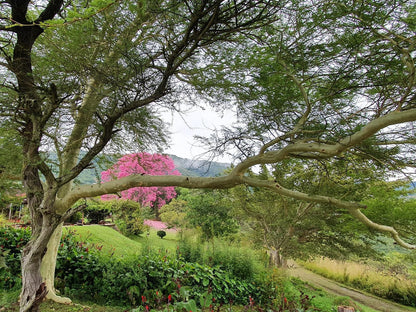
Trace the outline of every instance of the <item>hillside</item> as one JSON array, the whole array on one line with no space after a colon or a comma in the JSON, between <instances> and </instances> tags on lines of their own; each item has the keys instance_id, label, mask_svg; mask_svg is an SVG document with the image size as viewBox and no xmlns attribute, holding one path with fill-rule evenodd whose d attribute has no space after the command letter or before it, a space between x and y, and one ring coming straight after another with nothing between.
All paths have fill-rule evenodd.
<instances>
[{"instance_id":1,"label":"hillside","mask_svg":"<svg viewBox=\"0 0 416 312\"><path fill-rule=\"evenodd\" d=\"M229 164L216 162L211 162L204 160L194 160L183 158L173 155L169 155L173 160L175 164L175 168L183 175L189 176L208 177L213 177L219 175L226 169L230 166ZM91 184L96 183L99 179L101 171L97 169L98 165L93 168L84 170L76 180L80 184Z\"/></svg>"},{"instance_id":2,"label":"hillside","mask_svg":"<svg viewBox=\"0 0 416 312\"><path fill-rule=\"evenodd\" d=\"M174 155L169 155L173 160L175 164L176 169L183 175L195 176L206 177L211 177L219 175L226 169L231 165L229 164L216 162L212 162L204 160L193 160L179 157Z\"/></svg>"}]
</instances>

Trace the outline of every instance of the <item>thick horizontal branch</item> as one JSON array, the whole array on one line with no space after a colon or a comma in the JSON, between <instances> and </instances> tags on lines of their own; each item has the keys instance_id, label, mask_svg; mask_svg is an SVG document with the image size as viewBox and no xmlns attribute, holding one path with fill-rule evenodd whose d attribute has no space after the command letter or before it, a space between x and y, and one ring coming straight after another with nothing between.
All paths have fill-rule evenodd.
<instances>
[{"instance_id":1,"label":"thick horizontal branch","mask_svg":"<svg viewBox=\"0 0 416 312\"><path fill-rule=\"evenodd\" d=\"M331 197L319 195L311 195L297 191L287 189L283 187L276 182L272 181L255 179L255 178L244 177L243 180L245 184L252 186L266 188L270 189L276 192L281 195L292 198L308 202L319 203L325 203L333 205L340 208L347 209L353 208L355 209L364 208L365 210L366 206L362 204L354 202L350 202L344 201Z\"/></svg>"},{"instance_id":2,"label":"thick horizontal branch","mask_svg":"<svg viewBox=\"0 0 416 312\"><path fill-rule=\"evenodd\" d=\"M63 213L78 200L82 198L92 197L119 192L128 189L136 187L147 187L158 186L162 187L171 186L176 186L195 189L196 188L221 189L230 188L243 183L240 177L235 175L230 175L219 177L193 177L166 175L162 176L140 175L130 175L130 176L99 184L84 185L73 188L68 194L61 199L57 199L56 206L58 213Z\"/></svg>"}]
</instances>

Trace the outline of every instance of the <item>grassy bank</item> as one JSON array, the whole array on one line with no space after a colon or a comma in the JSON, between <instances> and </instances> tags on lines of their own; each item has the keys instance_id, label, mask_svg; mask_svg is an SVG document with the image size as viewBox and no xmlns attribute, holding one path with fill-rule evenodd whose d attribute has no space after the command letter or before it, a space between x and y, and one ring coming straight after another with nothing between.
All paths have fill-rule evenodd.
<instances>
[{"instance_id":1,"label":"grassy bank","mask_svg":"<svg viewBox=\"0 0 416 312\"><path fill-rule=\"evenodd\" d=\"M373 265L348 261L337 261L324 258L309 262L301 263L304 267L316 273L336 281L354 288L363 290L379 297L391 300L406 305L416 307L416 281L407 275L389 271L378 268Z\"/></svg>"},{"instance_id":2,"label":"grassy bank","mask_svg":"<svg viewBox=\"0 0 416 312\"><path fill-rule=\"evenodd\" d=\"M80 240L84 240L90 243L98 246L102 246L103 254L111 255L112 254L119 257L135 256L140 254L145 246L149 246L156 249L167 249L173 251L175 251L179 241L179 237L176 233L168 232L166 236L162 239L156 235L157 231L158 230L150 229L148 233L145 233L140 236L127 237L109 227L97 225L90 225L86 226L69 226L64 228L63 235L69 231L75 231L80 238Z\"/></svg>"}]
</instances>

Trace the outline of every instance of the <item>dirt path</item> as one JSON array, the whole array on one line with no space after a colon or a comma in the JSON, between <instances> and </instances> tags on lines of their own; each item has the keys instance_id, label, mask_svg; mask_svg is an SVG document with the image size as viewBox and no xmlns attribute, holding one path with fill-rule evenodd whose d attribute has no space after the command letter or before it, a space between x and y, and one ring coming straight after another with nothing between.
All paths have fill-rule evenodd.
<instances>
[{"instance_id":1,"label":"dirt path","mask_svg":"<svg viewBox=\"0 0 416 312\"><path fill-rule=\"evenodd\" d=\"M348 296L353 300L357 302L372 308L378 311L387 312L405 312L416 311L416 310L408 307L402 306L392 302L381 299L371 295L362 293L358 291L348 288L337 283L305 269L301 266L295 263L292 263L288 266L290 267L288 271L291 276L297 277L306 282L314 286L321 288L327 292L342 296Z\"/></svg>"}]
</instances>

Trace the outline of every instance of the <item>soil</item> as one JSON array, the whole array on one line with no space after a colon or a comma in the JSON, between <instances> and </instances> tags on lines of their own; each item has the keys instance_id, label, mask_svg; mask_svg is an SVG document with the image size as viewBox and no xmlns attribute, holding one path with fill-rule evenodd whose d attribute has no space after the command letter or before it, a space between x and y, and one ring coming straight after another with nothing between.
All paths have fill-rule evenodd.
<instances>
[{"instance_id":1,"label":"soil","mask_svg":"<svg viewBox=\"0 0 416 312\"><path fill-rule=\"evenodd\" d=\"M298 278L306 282L315 287L320 288L330 293L342 296L347 296L355 301L378 311L387 312L405 312L416 311L416 309L400 305L357 290L352 289L316 274L304 268L295 262L290 262L288 271L290 275Z\"/></svg>"}]
</instances>

